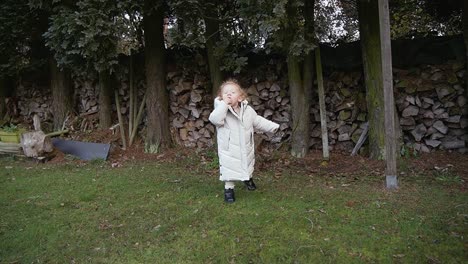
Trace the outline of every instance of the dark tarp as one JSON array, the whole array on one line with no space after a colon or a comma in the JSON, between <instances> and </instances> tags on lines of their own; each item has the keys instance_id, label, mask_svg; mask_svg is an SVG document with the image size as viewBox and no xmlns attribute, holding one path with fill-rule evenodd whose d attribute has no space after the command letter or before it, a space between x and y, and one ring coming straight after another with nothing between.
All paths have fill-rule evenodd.
<instances>
[{"instance_id":1,"label":"dark tarp","mask_svg":"<svg viewBox=\"0 0 468 264\"><path fill-rule=\"evenodd\" d=\"M79 157L81 159L85 160L102 159L107 160L110 148L110 144L95 143L67 140L57 138L53 138L52 141L54 147L58 149L64 153Z\"/></svg>"}]
</instances>

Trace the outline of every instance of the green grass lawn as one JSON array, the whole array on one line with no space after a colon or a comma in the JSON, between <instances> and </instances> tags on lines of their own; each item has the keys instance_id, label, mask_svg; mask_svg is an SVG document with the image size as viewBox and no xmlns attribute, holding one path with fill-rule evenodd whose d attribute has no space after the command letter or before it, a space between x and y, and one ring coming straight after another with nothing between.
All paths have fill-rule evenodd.
<instances>
[{"instance_id":1,"label":"green grass lawn","mask_svg":"<svg viewBox=\"0 0 468 264\"><path fill-rule=\"evenodd\" d=\"M439 180L433 175L413 175L401 178L399 191L389 192L383 188L384 177L362 175L351 180L345 176L333 177L316 174L305 174L294 168L279 171L273 166L268 170L256 173L258 190L251 193L240 186L236 189L237 201L233 204L223 203L223 185L218 179L212 164L200 165L198 158L186 157L172 163L142 162L128 162L118 169L105 162L76 163L53 165L0 158L0 263L364 263L466 263L468 259L468 245L466 239L468 232L468 198L458 180Z\"/></svg>"}]
</instances>

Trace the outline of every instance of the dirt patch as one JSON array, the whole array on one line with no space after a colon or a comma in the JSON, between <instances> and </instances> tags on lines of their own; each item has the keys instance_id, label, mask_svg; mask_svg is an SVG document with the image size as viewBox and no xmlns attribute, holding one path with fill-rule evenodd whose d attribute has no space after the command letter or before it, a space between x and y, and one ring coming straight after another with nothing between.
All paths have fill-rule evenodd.
<instances>
[{"instance_id":1,"label":"dirt patch","mask_svg":"<svg viewBox=\"0 0 468 264\"><path fill-rule=\"evenodd\" d=\"M276 158L272 158L267 154L261 153L256 157L260 156L258 165L260 169L266 169L271 168L272 162L275 163L277 169L293 168L294 170L323 175L337 174L358 175L362 174L364 171L367 175L372 174L379 174L383 173L384 167L385 165L383 161L378 161L359 156L352 157L348 154L341 152L335 152L331 153L329 162L324 162L322 158L322 152L317 150L316 151L312 151L303 159L292 158L288 152L282 152L278 154Z\"/></svg>"},{"instance_id":2,"label":"dirt patch","mask_svg":"<svg viewBox=\"0 0 468 264\"><path fill-rule=\"evenodd\" d=\"M333 151L328 162L323 162L321 150L313 150L303 159L292 158L288 151L265 151L258 151L256 155L256 170L274 170L280 172L286 170L292 170L310 175L337 176L341 175L352 176L383 176L385 172L385 162L360 156L351 157L348 153ZM121 150L120 135L109 130L98 130L91 133L84 132L74 133L67 137L73 140L111 144L111 149L108 161L114 167L123 166L126 162L135 161L176 162L187 157L194 157L195 163L210 164L216 163L216 148L210 148L198 151L194 149L179 147L170 149L158 154L149 154L144 152L144 143L141 138L137 139L133 145L125 150ZM468 155L445 151L437 151L430 153L424 153L414 157L401 158L398 162L399 166L398 172L400 176L408 177L412 175L449 172L459 176L464 182L463 186L468 184ZM55 164L70 162L70 158L56 150L50 163ZM201 164L190 164L196 169ZM79 160L73 160L73 162L84 162Z\"/></svg>"},{"instance_id":3,"label":"dirt patch","mask_svg":"<svg viewBox=\"0 0 468 264\"><path fill-rule=\"evenodd\" d=\"M438 151L437 152L427 153L423 153L418 157L410 160L412 168L422 171L440 171L447 170L456 174L461 177L466 181L468 180L468 155L454 152Z\"/></svg>"},{"instance_id":4,"label":"dirt patch","mask_svg":"<svg viewBox=\"0 0 468 264\"><path fill-rule=\"evenodd\" d=\"M116 145L120 143L120 134L116 133L115 134L112 130L106 129L108 130L97 130L82 132L74 132L73 134L69 134L66 138L73 140L88 142L102 143L109 144L114 144Z\"/></svg>"}]
</instances>

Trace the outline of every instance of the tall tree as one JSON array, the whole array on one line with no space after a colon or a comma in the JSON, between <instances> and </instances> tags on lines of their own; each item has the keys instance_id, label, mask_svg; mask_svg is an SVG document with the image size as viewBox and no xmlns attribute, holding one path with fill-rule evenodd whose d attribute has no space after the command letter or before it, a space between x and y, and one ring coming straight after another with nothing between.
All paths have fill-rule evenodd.
<instances>
[{"instance_id":1,"label":"tall tree","mask_svg":"<svg viewBox=\"0 0 468 264\"><path fill-rule=\"evenodd\" d=\"M461 34L461 3L467 1L453 0L393 0L389 2L390 7L391 31L392 38L409 38L429 36L452 35Z\"/></svg>"},{"instance_id":2,"label":"tall tree","mask_svg":"<svg viewBox=\"0 0 468 264\"><path fill-rule=\"evenodd\" d=\"M42 57L37 44L41 45L40 40L40 33L43 23L43 15L35 10L31 10L27 1L4 0L0 2L0 119L3 118L5 111L5 98L13 95L16 81L18 76L22 73L28 71L33 71L45 65L46 60Z\"/></svg>"},{"instance_id":3,"label":"tall tree","mask_svg":"<svg viewBox=\"0 0 468 264\"><path fill-rule=\"evenodd\" d=\"M171 13L175 18L174 29L170 31L170 45L184 46L190 48L204 48L208 63L208 69L211 82L210 92L215 95L224 77L224 71L228 70L225 58L229 54L233 54L233 49L229 49L225 46L230 44L236 38L230 33L225 35L227 28L227 22L235 20L232 13L235 11L235 4L231 1L210 0L204 1L181 0L170 1Z\"/></svg>"},{"instance_id":4,"label":"tall tree","mask_svg":"<svg viewBox=\"0 0 468 264\"><path fill-rule=\"evenodd\" d=\"M217 8L220 3L216 3L219 1L214 0L206 1L204 16L205 28L205 43L208 60L208 64L210 75L212 87L212 94L215 95L223 80L223 75L221 71L221 60L220 56L216 52L216 48L217 44L220 40L220 26L218 12Z\"/></svg>"},{"instance_id":5,"label":"tall tree","mask_svg":"<svg viewBox=\"0 0 468 264\"><path fill-rule=\"evenodd\" d=\"M75 2L65 1L54 1L53 13L48 31L45 35L46 39L46 43L51 49L60 69L72 68L75 75L83 75L94 72L99 76L99 108L100 126L103 130L111 125L111 104L113 95L110 75L117 63L118 50L117 49L119 38L124 35L125 27L121 24L122 20L117 18L123 15L122 3L118 3L111 1L89 0L83 0Z\"/></svg>"},{"instance_id":6,"label":"tall tree","mask_svg":"<svg viewBox=\"0 0 468 264\"><path fill-rule=\"evenodd\" d=\"M57 62L51 56L49 64L50 78L50 83L52 94L53 123L54 129L57 130L61 129L64 121L65 121L67 114L72 114L73 110L73 87L71 81L71 77L70 72L66 69L61 69L57 66Z\"/></svg>"},{"instance_id":7,"label":"tall tree","mask_svg":"<svg viewBox=\"0 0 468 264\"><path fill-rule=\"evenodd\" d=\"M303 12L305 21L304 24L304 38L305 42L315 43L318 47L318 41L316 37L315 26L315 0L305 1ZM314 83L314 77L315 67L314 54L311 50L310 52L306 53L304 57L303 68L303 84L309 103L313 101L312 95L312 91Z\"/></svg>"},{"instance_id":8,"label":"tall tree","mask_svg":"<svg viewBox=\"0 0 468 264\"><path fill-rule=\"evenodd\" d=\"M261 46L267 53L273 51L282 53L286 58L288 73L289 90L291 102L292 133L291 142L291 155L297 157L303 157L307 154L309 146L309 128L310 118L309 111L311 91L314 75L314 62L312 52L311 52L316 45L315 36L315 1L286 0L272 1L259 1L239 0L239 8L241 16L241 21L246 21L248 34L247 40L256 47Z\"/></svg>"},{"instance_id":9,"label":"tall tree","mask_svg":"<svg viewBox=\"0 0 468 264\"><path fill-rule=\"evenodd\" d=\"M5 117L6 111L6 98L10 96L13 89L11 85L11 78L9 75L5 74L1 74L0 77L0 123L1 125L4 117ZM2 64L6 63L7 59L6 60L5 56L0 55L0 64Z\"/></svg>"},{"instance_id":10,"label":"tall tree","mask_svg":"<svg viewBox=\"0 0 468 264\"><path fill-rule=\"evenodd\" d=\"M0 76L0 124L2 124L2 121L6 114L6 98L11 96L13 89L13 87L10 76L2 75L4 76Z\"/></svg>"},{"instance_id":11,"label":"tall tree","mask_svg":"<svg viewBox=\"0 0 468 264\"><path fill-rule=\"evenodd\" d=\"M406 38L408 39L412 38L430 36L453 35L460 34L462 29L461 22L461 4L467 1L453 0L392 0L389 1L392 39ZM320 0L318 15L318 23L323 24L323 23L333 25L332 27L328 27L330 32L320 32L319 36L323 39L329 39L333 42L340 42L342 40L346 42L357 40L359 39L358 29L359 29L357 5L355 0L340 0L336 1ZM329 9L336 10L330 13Z\"/></svg>"},{"instance_id":12,"label":"tall tree","mask_svg":"<svg viewBox=\"0 0 468 264\"><path fill-rule=\"evenodd\" d=\"M306 88L305 84L310 85L311 81L312 72L309 71L313 69L312 63L309 56L305 63L307 66L307 73L304 67L301 72L301 59L295 51L291 50L293 46L296 38L295 34L300 30L298 25L299 19L299 11L297 3L291 1L286 4L286 22L283 28L284 40L283 47L286 51L288 71L289 90L291 101L292 127L291 150L292 156L302 158L308 153L309 143L309 123L310 125L309 112L309 95L311 92L311 87Z\"/></svg>"},{"instance_id":13,"label":"tall tree","mask_svg":"<svg viewBox=\"0 0 468 264\"><path fill-rule=\"evenodd\" d=\"M467 99L468 97L468 1L464 1L463 4L462 10L463 24L463 37L465 45L465 67L466 71L465 76L465 95ZM468 104L465 105L465 110L468 115Z\"/></svg>"},{"instance_id":14,"label":"tall tree","mask_svg":"<svg viewBox=\"0 0 468 264\"><path fill-rule=\"evenodd\" d=\"M101 129L105 129L109 128L112 124L112 107L113 89L111 80L112 76L108 69L104 69L99 72L99 124Z\"/></svg>"},{"instance_id":15,"label":"tall tree","mask_svg":"<svg viewBox=\"0 0 468 264\"><path fill-rule=\"evenodd\" d=\"M370 157L375 159L384 158L385 143L384 105L384 101L382 81L380 42L379 20L378 11L378 5L377 1L360 0L358 3L359 23L361 40L362 53L366 90L369 127L369 137Z\"/></svg>"},{"instance_id":16,"label":"tall tree","mask_svg":"<svg viewBox=\"0 0 468 264\"><path fill-rule=\"evenodd\" d=\"M73 85L71 79L71 74L69 70L65 68L62 69L58 67L57 63L53 56L53 53L46 48L44 34L48 29L48 23L50 15L53 10L47 5L40 8L36 8L32 4L32 10L36 11L39 15L39 17L36 29L32 31L31 49L32 57L37 61L43 58L47 58L49 77L52 99L53 126L54 130L58 130L62 128L64 122L68 114L72 114L74 111Z\"/></svg>"},{"instance_id":17,"label":"tall tree","mask_svg":"<svg viewBox=\"0 0 468 264\"><path fill-rule=\"evenodd\" d=\"M163 31L165 2L161 0L157 1L145 0L143 12L143 22L145 45L145 62L146 84L146 90L147 120L148 120L145 147L145 151L151 153L156 153L172 145L169 126L169 102L168 93L166 89L166 66L165 58L166 54Z\"/></svg>"}]
</instances>

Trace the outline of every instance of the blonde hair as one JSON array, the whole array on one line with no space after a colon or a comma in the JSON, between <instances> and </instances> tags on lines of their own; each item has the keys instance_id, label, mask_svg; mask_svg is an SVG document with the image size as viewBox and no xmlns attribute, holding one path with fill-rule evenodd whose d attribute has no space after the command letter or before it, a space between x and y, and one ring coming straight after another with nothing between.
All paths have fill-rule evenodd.
<instances>
[{"instance_id":1,"label":"blonde hair","mask_svg":"<svg viewBox=\"0 0 468 264\"><path fill-rule=\"evenodd\" d=\"M218 91L217 96L220 99L222 99L222 91L225 86L231 84L237 86L240 94L240 96L243 100L247 99L247 95L246 91L242 88L237 80L232 78L229 78L221 84Z\"/></svg>"}]
</instances>

